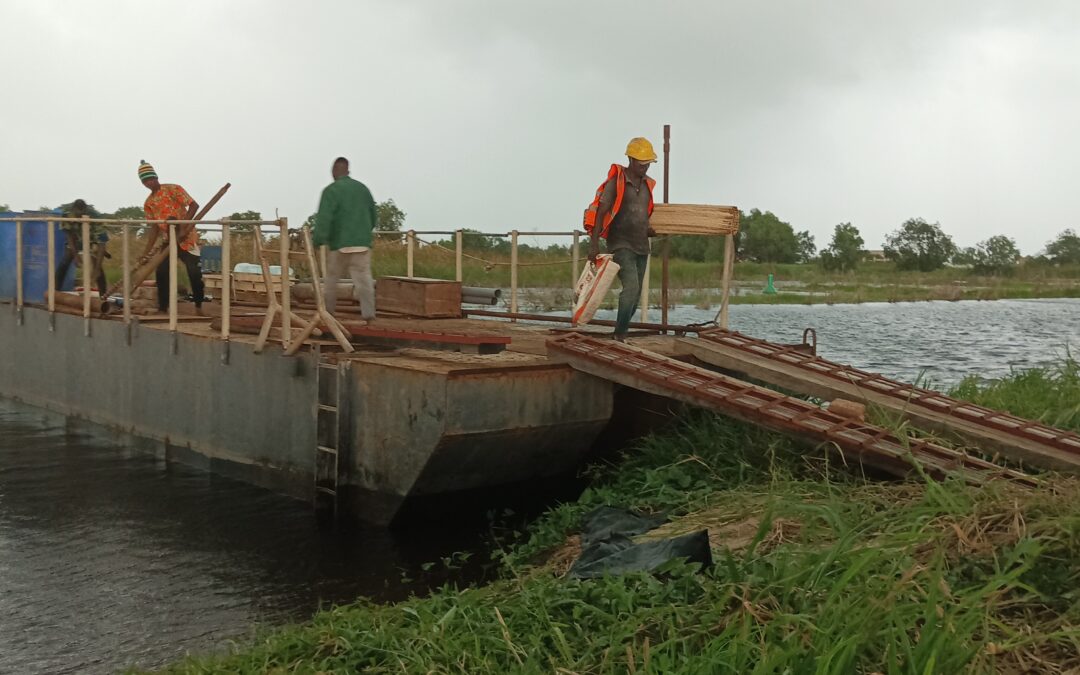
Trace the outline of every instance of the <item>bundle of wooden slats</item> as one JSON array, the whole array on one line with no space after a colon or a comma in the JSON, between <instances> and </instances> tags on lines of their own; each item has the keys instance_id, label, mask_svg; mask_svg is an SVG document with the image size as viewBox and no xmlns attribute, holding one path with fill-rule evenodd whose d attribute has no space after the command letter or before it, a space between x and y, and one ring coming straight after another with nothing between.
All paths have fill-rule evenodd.
<instances>
[{"instance_id":1,"label":"bundle of wooden slats","mask_svg":"<svg viewBox=\"0 0 1080 675\"><path fill-rule=\"evenodd\" d=\"M651 227L660 235L729 235L739 231L739 211L737 207L731 206L698 205L686 204L657 204L650 220Z\"/></svg>"}]
</instances>

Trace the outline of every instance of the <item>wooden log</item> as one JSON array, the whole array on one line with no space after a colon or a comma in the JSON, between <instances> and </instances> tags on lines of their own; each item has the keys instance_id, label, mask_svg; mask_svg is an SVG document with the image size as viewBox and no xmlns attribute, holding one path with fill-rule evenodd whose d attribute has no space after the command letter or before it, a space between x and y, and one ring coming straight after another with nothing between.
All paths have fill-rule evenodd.
<instances>
[{"instance_id":1,"label":"wooden log","mask_svg":"<svg viewBox=\"0 0 1080 675\"><path fill-rule=\"evenodd\" d=\"M737 207L729 206L695 205L687 204L656 204L650 220L650 225L658 235L697 235L716 236L734 234L739 230L739 211Z\"/></svg>"}]
</instances>

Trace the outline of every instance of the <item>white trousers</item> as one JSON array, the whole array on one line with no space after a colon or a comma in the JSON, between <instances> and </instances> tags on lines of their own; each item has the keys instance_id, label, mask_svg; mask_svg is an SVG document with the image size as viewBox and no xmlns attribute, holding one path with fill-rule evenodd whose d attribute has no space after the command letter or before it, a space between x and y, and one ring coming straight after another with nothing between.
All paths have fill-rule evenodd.
<instances>
[{"instance_id":1,"label":"white trousers","mask_svg":"<svg viewBox=\"0 0 1080 675\"><path fill-rule=\"evenodd\" d=\"M353 296L360 304L362 318L369 320L376 318L375 305L374 284L371 271L371 250L361 252L345 253L338 251L327 251L326 276L324 280L323 290L326 307L331 314L335 314L338 281L346 269L353 283Z\"/></svg>"}]
</instances>

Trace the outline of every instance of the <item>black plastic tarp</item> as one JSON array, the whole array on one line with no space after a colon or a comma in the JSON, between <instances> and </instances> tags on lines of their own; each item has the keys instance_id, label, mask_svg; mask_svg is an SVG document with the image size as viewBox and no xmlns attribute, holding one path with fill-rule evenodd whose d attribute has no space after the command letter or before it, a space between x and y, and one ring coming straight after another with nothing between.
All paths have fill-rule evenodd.
<instances>
[{"instance_id":1,"label":"black plastic tarp","mask_svg":"<svg viewBox=\"0 0 1080 675\"><path fill-rule=\"evenodd\" d=\"M667 521L663 516L643 516L618 508L602 506L583 516L581 539L582 552L569 571L570 576L577 578L592 578L638 571L654 571L669 561L679 557L711 567L712 559L707 529L671 538L635 543L632 538L650 531Z\"/></svg>"}]
</instances>

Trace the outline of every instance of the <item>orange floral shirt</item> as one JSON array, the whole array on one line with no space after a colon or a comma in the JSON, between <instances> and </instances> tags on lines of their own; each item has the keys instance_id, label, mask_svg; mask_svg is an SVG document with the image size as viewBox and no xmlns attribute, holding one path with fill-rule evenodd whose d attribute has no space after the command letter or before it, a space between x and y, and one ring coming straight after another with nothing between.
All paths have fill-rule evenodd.
<instances>
[{"instance_id":1,"label":"orange floral shirt","mask_svg":"<svg viewBox=\"0 0 1080 675\"><path fill-rule=\"evenodd\" d=\"M182 186L174 184L162 184L157 192L151 194L144 203L144 211L148 220L186 219L188 207L194 201ZM180 242L180 249L198 254L198 231L194 228L185 241ZM158 224L162 232L168 233L168 224Z\"/></svg>"}]
</instances>

